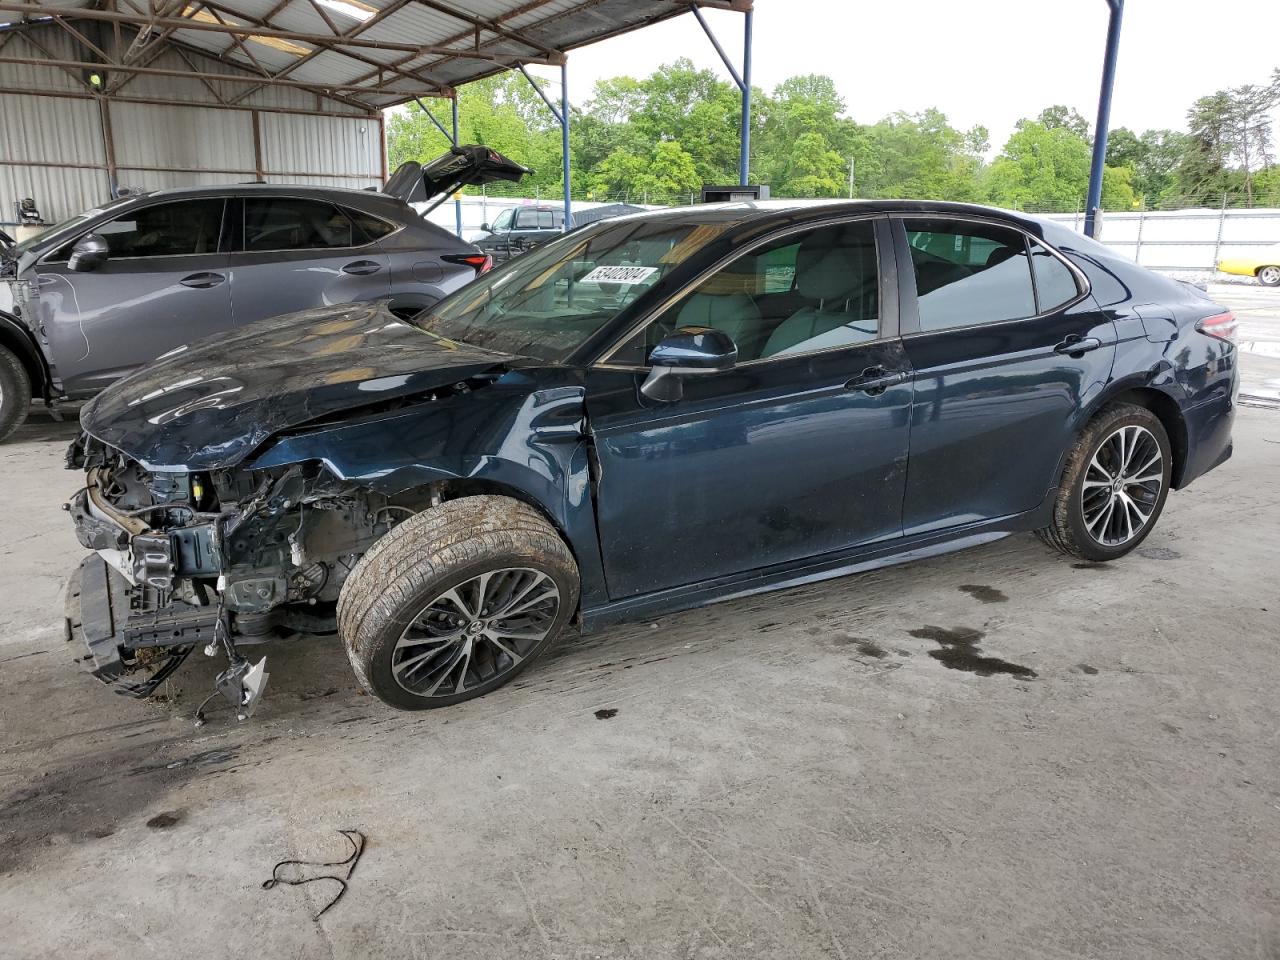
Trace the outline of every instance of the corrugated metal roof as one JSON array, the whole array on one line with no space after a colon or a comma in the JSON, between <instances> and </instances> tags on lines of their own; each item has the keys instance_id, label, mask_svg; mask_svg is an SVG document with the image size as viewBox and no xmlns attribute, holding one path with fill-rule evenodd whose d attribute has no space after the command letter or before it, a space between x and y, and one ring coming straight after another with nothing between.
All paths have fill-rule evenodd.
<instances>
[{"instance_id":1,"label":"corrugated metal roof","mask_svg":"<svg viewBox=\"0 0 1280 960\"><path fill-rule=\"evenodd\" d=\"M241 86L245 98L270 88L316 93L333 101L376 110L420 96L449 95L453 88L524 63L559 63L569 50L688 12L691 0L215 0L154 0L155 17L134 12L134 6L93 0L0 0L0 26L25 21L50 25L50 17L66 11L66 25L80 29L90 22L112 31L123 25L127 44L133 44L129 28L142 30L137 44L155 43L155 48L196 51L198 70L215 62L261 76L267 87ZM155 69L135 45L125 60L105 67ZM694 0L701 7L746 9L750 0ZM83 45L75 61L90 59ZM99 42L112 57L124 54ZM0 49L0 66L11 52Z\"/></svg>"}]
</instances>

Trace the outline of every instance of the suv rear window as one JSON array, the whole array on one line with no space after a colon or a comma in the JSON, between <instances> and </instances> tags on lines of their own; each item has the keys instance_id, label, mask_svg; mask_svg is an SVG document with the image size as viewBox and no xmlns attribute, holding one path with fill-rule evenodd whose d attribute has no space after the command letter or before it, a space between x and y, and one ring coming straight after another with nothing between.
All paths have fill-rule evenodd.
<instances>
[{"instance_id":1,"label":"suv rear window","mask_svg":"<svg viewBox=\"0 0 1280 960\"><path fill-rule=\"evenodd\" d=\"M383 238L396 230L397 226L374 215L363 211L343 207L342 210L355 225L357 229L356 242L371 242Z\"/></svg>"},{"instance_id":2,"label":"suv rear window","mask_svg":"<svg viewBox=\"0 0 1280 960\"><path fill-rule=\"evenodd\" d=\"M250 252L276 251L351 247L356 245L352 223L343 212L330 203L302 198L280 197L252 197L244 199L244 250Z\"/></svg>"}]
</instances>

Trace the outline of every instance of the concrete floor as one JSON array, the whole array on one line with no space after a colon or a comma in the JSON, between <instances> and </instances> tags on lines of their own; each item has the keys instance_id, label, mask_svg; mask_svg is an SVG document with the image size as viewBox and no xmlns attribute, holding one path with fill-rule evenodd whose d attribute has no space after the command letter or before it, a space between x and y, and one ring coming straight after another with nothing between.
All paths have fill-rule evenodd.
<instances>
[{"instance_id":1,"label":"concrete floor","mask_svg":"<svg viewBox=\"0 0 1280 960\"><path fill-rule=\"evenodd\" d=\"M300 643L269 650L270 689L256 718L236 727L221 712L196 731L189 714L210 688L214 663L195 658L176 676L175 701L143 704L118 698L81 672L61 634L61 588L81 553L58 506L77 485L60 460L74 427L36 418L0 451L0 486L8 505L0 540L0 957L167 957L728 958L1274 958L1280 955L1280 698L1276 693L1280 590L1280 412L1240 409L1235 458L1170 501L1159 527L1137 553L1110 566L1075 566L1025 535L962 554L705 609L565 643L513 685L477 702L426 714L397 714L358 692L336 642ZM279 859L338 860L347 853L338 828L359 828L369 840L345 898L316 922L336 883L261 889ZM965 643L974 643L997 672L961 670Z\"/></svg>"}]
</instances>

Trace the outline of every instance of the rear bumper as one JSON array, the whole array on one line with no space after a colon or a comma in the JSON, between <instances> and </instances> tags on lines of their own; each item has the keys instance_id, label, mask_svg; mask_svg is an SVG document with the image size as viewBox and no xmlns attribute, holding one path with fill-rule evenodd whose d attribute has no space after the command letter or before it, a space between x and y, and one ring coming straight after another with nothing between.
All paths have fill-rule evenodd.
<instances>
[{"instance_id":1,"label":"rear bumper","mask_svg":"<svg viewBox=\"0 0 1280 960\"><path fill-rule=\"evenodd\" d=\"M1216 396L1184 412L1187 435L1187 457L1177 487L1182 488L1229 459L1233 451L1232 429L1235 415L1235 390L1231 395Z\"/></svg>"}]
</instances>

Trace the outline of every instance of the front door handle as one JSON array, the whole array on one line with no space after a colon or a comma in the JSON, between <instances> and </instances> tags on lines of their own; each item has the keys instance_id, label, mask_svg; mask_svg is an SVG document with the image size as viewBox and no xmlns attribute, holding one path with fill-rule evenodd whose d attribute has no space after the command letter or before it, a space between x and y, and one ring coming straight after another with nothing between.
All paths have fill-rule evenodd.
<instances>
[{"instance_id":1,"label":"front door handle","mask_svg":"<svg viewBox=\"0 0 1280 960\"><path fill-rule=\"evenodd\" d=\"M1078 335L1070 335L1054 347L1054 353L1063 354L1076 358L1082 356L1087 352L1098 349L1103 345L1101 340L1095 337L1082 337Z\"/></svg>"},{"instance_id":2,"label":"front door handle","mask_svg":"<svg viewBox=\"0 0 1280 960\"><path fill-rule=\"evenodd\" d=\"M360 260L348 264L342 267L343 272L354 275L370 275L378 272L381 268L381 264L376 261L368 260Z\"/></svg>"},{"instance_id":3,"label":"front door handle","mask_svg":"<svg viewBox=\"0 0 1280 960\"><path fill-rule=\"evenodd\" d=\"M223 274L212 272L199 272L188 276L179 281L183 285L191 288L202 289L210 288L218 285L224 282L226 278Z\"/></svg>"},{"instance_id":4,"label":"front door handle","mask_svg":"<svg viewBox=\"0 0 1280 960\"><path fill-rule=\"evenodd\" d=\"M846 382L844 386L846 390L863 392L873 396L881 394L889 387L905 382L908 378L908 374L903 371L889 372L883 367L878 365L865 368L862 373Z\"/></svg>"}]
</instances>

